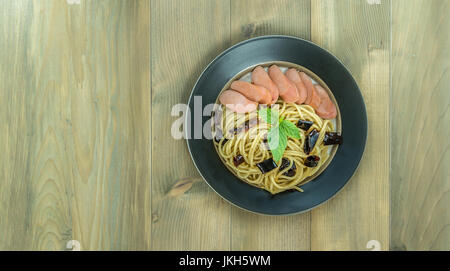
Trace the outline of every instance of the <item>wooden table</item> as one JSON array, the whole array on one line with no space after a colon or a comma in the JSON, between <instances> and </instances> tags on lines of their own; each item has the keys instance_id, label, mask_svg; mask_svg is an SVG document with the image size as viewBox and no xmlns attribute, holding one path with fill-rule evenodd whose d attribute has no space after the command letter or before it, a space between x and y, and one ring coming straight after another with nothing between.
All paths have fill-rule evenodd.
<instances>
[{"instance_id":1,"label":"wooden table","mask_svg":"<svg viewBox=\"0 0 450 271\"><path fill-rule=\"evenodd\" d=\"M450 249L449 114L450 0L355 0L351 1L285 0L129 0L125 1L45 0L0 0L0 250L65 250L69 240L77 240L83 250L367 250L368 241L383 250ZM170 115L173 104L186 103L191 89L202 70L220 52L239 41L266 34L291 35L311 40L335 54L351 71L362 90L368 111L369 133L366 151L359 169L344 190L334 198L313 211L289 217L271 217L254 215L231 206L214 193L199 177L190 159L185 141L173 139L170 134L171 123L177 118ZM172 185L183 179L189 189L176 197L168 195Z\"/></svg>"}]
</instances>

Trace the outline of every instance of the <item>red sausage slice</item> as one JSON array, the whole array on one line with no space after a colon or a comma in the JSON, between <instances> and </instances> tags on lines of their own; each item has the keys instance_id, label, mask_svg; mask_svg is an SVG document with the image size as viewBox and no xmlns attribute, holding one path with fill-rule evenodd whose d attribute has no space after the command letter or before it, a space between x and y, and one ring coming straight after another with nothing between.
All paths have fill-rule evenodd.
<instances>
[{"instance_id":1,"label":"red sausage slice","mask_svg":"<svg viewBox=\"0 0 450 271\"><path fill-rule=\"evenodd\" d=\"M318 94L315 88L312 93L311 99L308 105L309 105L315 109L317 112L317 110L319 107L321 103L321 98Z\"/></svg>"},{"instance_id":2,"label":"red sausage slice","mask_svg":"<svg viewBox=\"0 0 450 271\"><path fill-rule=\"evenodd\" d=\"M294 83L297 89L299 95L299 99L295 102L298 104L300 104L304 103L307 97L307 91L306 87L301 79L299 74L297 70L293 68L292 68L287 71L286 72L286 77Z\"/></svg>"},{"instance_id":3,"label":"red sausage slice","mask_svg":"<svg viewBox=\"0 0 450 271\"><path fill-rule=\"evenodd\" d=\"M278 99L279 95L279 90L275 83L271 80L267 72L261 66L257 66L252 72L251 77L254 84L261 86L269 90L271 93L272 98L270 104L271 104L275 103Z\"/></svg>"},{"instance_id":4,"label":"red sausage slice","mask_svg":"<svg viewBox=\"0 0 450 271\"><path fill-rule=\"evenodd\" d=\"M315 85L315 88L317 93L321 98L321 103L318 109L316 109L316 112L321 118L326 119L333 119L337 116L337 111L336 107L330 98L327 92L324 88L319 85Z\"/></svg>"},{"instance_id":5,"label":"red sausage slice","mask_svg":"<svg viewBox=\"0 0 450 271\"><path fill-rule=\"evenodd\" d=\"M249 100L245 96L238 92L233 90L227 90L222 92L219 98L220 103L224 105L231 110L238 113L242 113L251 112L257 109L257 103Z\"/></svg>"},{"instance_id":6,"label":"red sausage slice","mask_svg":"<svg viewBox=\"0 0 450 271\"><path fill-rule=\"evenodd\" d=\"M305 101L306 104L310 104L314 89L314 86L312 82L310 77L303 72L299 72L299 74L306 88L307 92L307 97Z\"/></svg>"},{"instance_id":7,"label":"red sausage slice","mask_svg":"<svg viewBox=\"0 0 450 271\"><path fill-rule=\"evenodd\" d=\"M231 83L231 89L235 90L239 92L252 101L264 104L266 104L270 103L272 99L272 95L271 94L266 88L259 86L255 85L245 81L238 80Z\"/></svg>"},{"instance_id":8,"label":"red sausage slice","mask_svg":"<svg viewBox=\"0 0 450 271\"><path fill-rule=\"evenodd\" d=\"M274 65L272 65L269 69L269 75L270 77L277 86L279 90L279 93L282 99L286 102L294 102L298 100L299 98L298 92L294 83L289 80L283 73L278 66Z\"/></svg>"}]
</instances>

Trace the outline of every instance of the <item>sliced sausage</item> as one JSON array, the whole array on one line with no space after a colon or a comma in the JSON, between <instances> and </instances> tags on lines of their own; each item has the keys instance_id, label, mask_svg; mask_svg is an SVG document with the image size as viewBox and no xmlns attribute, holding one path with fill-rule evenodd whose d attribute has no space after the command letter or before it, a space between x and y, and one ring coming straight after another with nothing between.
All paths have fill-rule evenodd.
<instances>
[{"instance_id":1,"label":"sliced sausage","mask_svg":"<svg viewBox=\"0 0 450 271\"><path fill-rule=\"evenodd\" d=\"M271 102L272 98L272 96L270 92L264 87L256 85L250 83L245 81L237 80L238 81L234 81L231 85L231 89L235 90L239 92L252 101L264 104L267 104Z\"/></svg>"},{"instance_id":2,"label":"sliced sausage","mask_svg":"<svg viewBox=\"0 0 450 271\"><path fill-rule=\"evenodd\" d=\"M321 98L318 94L316 90L317 89L314 89L311 94L311 98L308 104L309 105L315 109L317 111L321 103Z\"/></svg>"},{"instance_id":3,"label":"sliced sausage","mask_svg":"<svg viewBox=\"0 0 450 271\"><path fill-rule=\"evenodd\" d=\"M305 101L306 104L310 104L311 99L313 94L314 88L314 86L312 82L310 77L306 74L303 72L299 72L301 78L306 88L307 92L307 97Z\"/></svg>"},{"instance_id":4,"label":"sliced sausage","mask_svg":"<svg viewBox=\"0 0 450 271\"><path fill-rule=\"evenodd\" d=\"M269 76L265 69L260 66L257 66L252 72L251 77L254 84L257 85L264 87L270 91L272 96L272 99L270 103L271 104L275 103L278 99L279 95L279 89Z\"/></svg>"},{"instance_id":5,"label":"sliced sausage","mask_svg":"<svg viewBox=\"0 0 450 271\"><path fill-rule=\"evenodd\" d=\"M272 65L269 69L269 75L270 77L277 86L279 90L279 94L284 101L287 102L294 102L298 100L299 98L298 92L294 83L289 80L280 69L277 65Z\"/></svg>"},{"instance_id":6,"label":"sliced sausage","mask_svg":"<svg viewBox=\"0 0 450 271\"><path fill-rule=\"evenodd\" d=\"M337 114L337 110L336 107L330 98L327 92L324 88L319 85L315 85L315 88L317 93L321 98L321 103L316 112L321 118L326 119L331 119L335 118Z\"/></svg>"},{"instance_id":7,"label":"sliced sausage","mask_svg":"<svg viewBox=\"0 0 450 271\"><path fill-rule=\"evenodd\" d=\"M233 90L227 90L222 92L219 98L220 103L224 105L231 110L238 113L243 113L255 111L257 108L257 103L246 98L245 96L238 92Z\"/></svg>"},{"instance_id":8,"label":"sliced sausage","mask_svg":"<svg viewBox=\"0 0 450 271\"><path fill-rule=\"evenodd\" d=\"M287 71L286 72L286 77L295 84L296 87L299 95L299 99L295 102L298 104L300 104L304 103L307 97L307 90L302 80L301 79L299 74L297 70L293 68L292 68Z\"/></svg>"}]
</instances>

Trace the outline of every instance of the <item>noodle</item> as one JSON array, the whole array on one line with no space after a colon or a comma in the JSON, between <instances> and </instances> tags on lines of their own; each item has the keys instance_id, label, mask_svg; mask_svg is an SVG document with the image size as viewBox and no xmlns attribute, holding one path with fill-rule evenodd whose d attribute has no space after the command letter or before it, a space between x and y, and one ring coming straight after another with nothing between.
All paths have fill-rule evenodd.
<instances>
[{"instance_id":1,"label":"noodle","mask_svg":"<svg viewBox=\"0 0 450 271\"><path fill-rule=\"evenodd\" d=\"M279 171L281 163L277 161L277 168L263 174L256 164L273 157L267 145L264 141L271 126L258 118L257 111L244 114L239 114L226 109L222 105L223 111L222 115L214 118L213 132L215 136L219 135L220 141L213 140L216 149L221 159L228 168L240 179L250 184L268 191L273 194L292 189L303 191L299 186L307 183L312 178L308 178L320 170L321 166L326 162L329 156L329 146L326 146L322 143L326 132L330 132L334 129L331 120L325 120L319 117L311 106L307 105L298 105L294 103L289 103L279 100L275 105L279 107L278 112L279 116L296 124L299 119L312 121L313 125L306 131L299 129L301 135L301 139L288 138L288 143L285 151L282 157L289 160L289 166ZM315 128L320 134L314 147L309 154L304 153L303 147L306 135ZM311 155L315 155L320 157L317 167L308 167L304 165L305 158ZM295 174L291 177L284 175L292 166L294 161L296 167ZM242 155L244 162L235 167L233 160L238 155Z\"/></svg>"}]
</instances>

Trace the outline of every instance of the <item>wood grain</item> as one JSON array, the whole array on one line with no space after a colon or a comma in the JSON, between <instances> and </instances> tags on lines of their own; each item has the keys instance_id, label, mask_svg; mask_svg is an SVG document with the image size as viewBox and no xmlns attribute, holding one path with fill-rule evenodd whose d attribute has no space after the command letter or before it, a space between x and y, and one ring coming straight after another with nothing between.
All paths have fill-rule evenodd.
<instances>
[{"instance_id":1,"label":"wood grain","mask_svg":"<svg viewBox=\"0 0 450 271\"><path fill-rule=\"evenodd\" d=\"M379 240L382 250L389 250L389 80L390 8L390 1L382 1L378 4L371 4L365 1L311 1L311 40L329 50L345 64L354 76L362 92L366 106L368 118L368 137L365 153L358 170L343 190L334 198L311 212L311 250L367 250L366 245L369 240Z\"/></svg>"},{"instance_id":2,"label":"wood grain","mask_svg":"<svg viewBox=\"0 0 450 271\"><path fill-rule=\"evenodd\" d=\"M65 1L2 1L0 14L1 60L0 70L1 102L0 113L3 131L0 136L1 165L0 186L0 249L64 250L68 240L79 240L82 250L145 249L150 247L149 213L150 207L149 135L150 131L149 24L149 7L147 1L103 1L83 2L79 5L70 5Z\"/></svg>"},{"instance_id":3,"label":"wood grain","mask_svg":"<svg viewBox=\"0 0 450 271\"><path fill-rule=\"evenodd\" d=\"M287 0L277 1L264 0L236 1L231 1L231 39L233 44L246 39L262 35L275 34L295 36L309 39L310 33L310 0L304 1ZM232 224L231 228L232 236L232 250L310 250L310 216L309 212L295 216L285 217L273 217L257 215L233 207L231 216Z\"/></svg>"},{"instance_id":4,"label":"wood grain","mask_svg":"<svg viewBox=\"0 0 450 271\"><path fill-rule=\"evenodd\" d=\"M369 240L379 240L382 250L450 250L449 122L450 78L448 71L450 55L450 3L445 0L338 0L245 0L186 0L82 1L71 5L66 1L0 0L0 212L0 250L66 250L68 240L78 240L84 250L363 250ZM190 159L185 141L172 139L170 132L171 124L179 117L171 116L172 105L186 103L191 89L204 67L220 52L239 41L266 34L284 34L310 39L332 52L349 68L362 90L368 112L369 135L365 154L358 170L347 186L333 199L311 212L289 217L271 217L255 215L231 206L214 193L199 176Z\"/></svg>"},{"instance_id":5,"label":"wood grain","mask_svg":"<svg viewBox=\"0 0 450 271\"><path fill-rule=\"evenodd\" d=\"M156 250L230 250L230 205L226 203L200 178L190 158L185 140L175 140L171 135L171 125L178 117L171 117L171 110L174 105L182 103L186 105L191 90L200 73L213 58L229 46L229 24L230 20L229 1L212 0L190 1L179 0L175 1L157 0L151 2L151 40L152 100L152 213L153 218L152 235L152 248ZM176 198L167 195L174 184L184 177L199 181L194 182L191 189Z\"/></svg>"},{"instance_id":6,"label":"wood grain","mask_svg":"<svg viewBox=\"0 0 450 271\"><path fill-rule=\"evenodd\" d=\"M449 168L450 160L449 143L450 133L449 93L450 79L449 69L450 59L450 1L393 1L392 14L392 106L391 183L391 250L450 250L450 173Z\"/></svg>"},{"instance_id":7,"label":"wood grain","mask_svg":"<svg viewBox=\"0 0 450 271\"><path fill-rule=\"evenodd\" d=\"M310 0L249 0L245 1L231 0L231 40L233 44L249 38L265 35L284 35L295 36L307 39L310 39Z\"/></svg>"}]
</instances>

